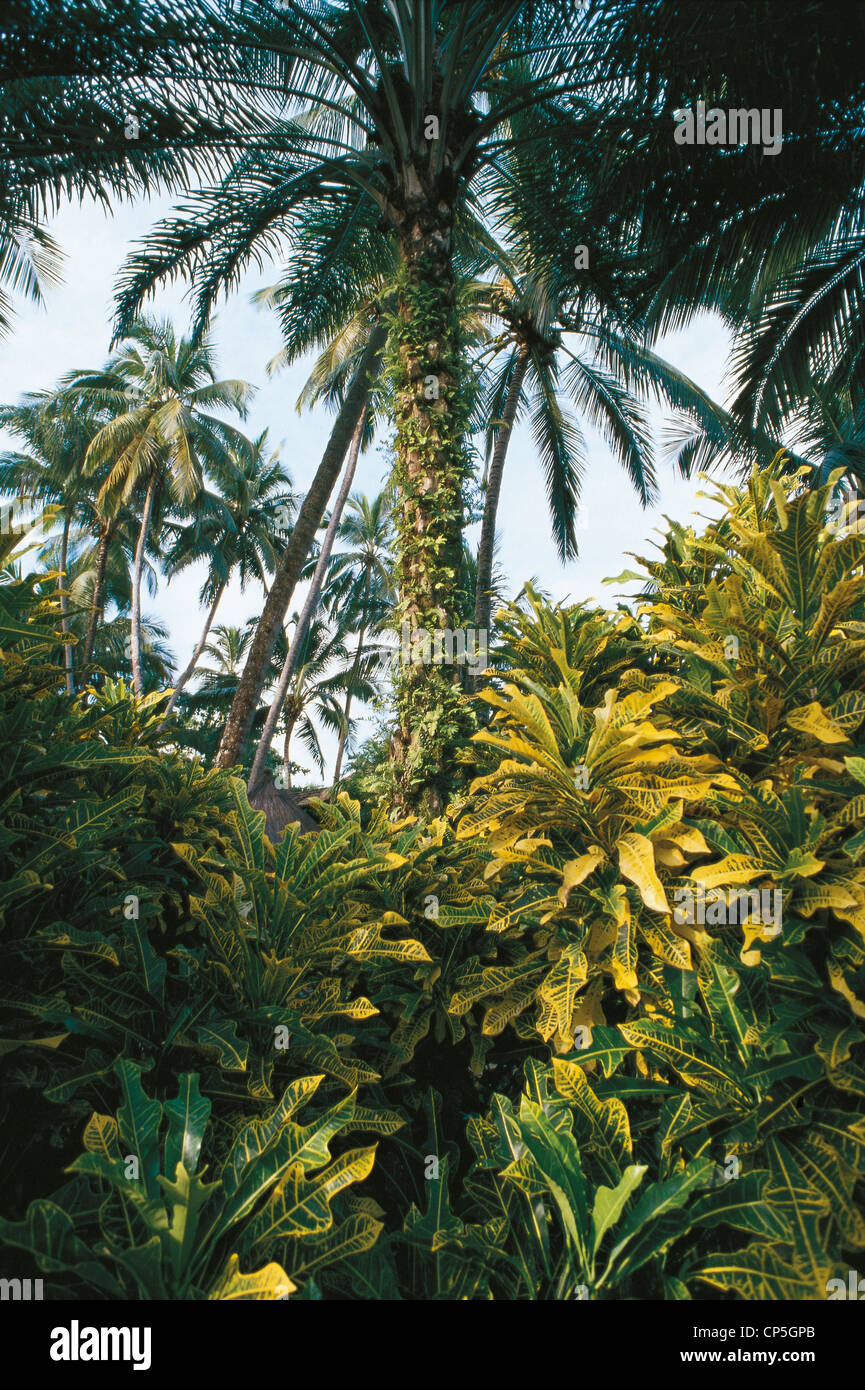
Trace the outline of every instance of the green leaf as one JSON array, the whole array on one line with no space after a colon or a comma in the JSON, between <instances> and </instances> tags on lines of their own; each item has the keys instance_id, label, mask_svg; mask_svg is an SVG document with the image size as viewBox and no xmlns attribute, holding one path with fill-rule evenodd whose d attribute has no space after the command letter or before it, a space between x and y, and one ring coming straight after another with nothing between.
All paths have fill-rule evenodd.
<instances>
[{"instance_id":1,"label":"green leaf","mask_svg":"<svg viewBox=\"0 0 865 1390\"><path fill-rule=\"evenodd\" d=\"M142 1067L129 1059L119 1058L115 1064L115 1070L120 1080L124 1101L117 1113L122 1156L133 1155L138 1159L140 1172L145 1191L151 1199L159 1196L157 1177L160 1170L159 1131L162 1115L162 1107L158 1101L148 1098L144 1091L141 1080Z\"/></svg>"},{"instance_id":2,"label":"green leaf","mask_svg":"<svg viewBox=\"0 0 865 1390\"><path fill-rule=\"evenodd\" d=\"M643 1177L648 1170L646 1165L630 1165L625 1170L615 1189L600 1185L597 1190L592 1217L594 1237L592 1254L596 1254L607 1231L618 1222L627 1201L642 1181Z\"/></svg>"},{"instance_id":3,"label":"green leaf","mask_svg":"<svg viewBox=\"0 0 865 1390\"><path fill-rule=\"evenodd\" d=\"M178 1163L182 1163L190 1174L194 1174L197 1167L203 1136L211 1111L211 1101L199 1094L199 1076L195 1073L184 1073L178 1079L178 1095L176 1099L165 1103L164 1110L168 1120L168 1133L165 1140L164 1153L164 1166L167 1173L175 1172Z\"/></svg>"}]
</instances>

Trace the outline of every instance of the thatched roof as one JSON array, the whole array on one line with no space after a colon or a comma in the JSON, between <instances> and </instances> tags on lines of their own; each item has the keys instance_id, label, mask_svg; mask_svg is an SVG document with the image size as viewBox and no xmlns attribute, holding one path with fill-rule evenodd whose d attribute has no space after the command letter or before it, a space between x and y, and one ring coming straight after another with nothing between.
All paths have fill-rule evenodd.
<instances>
[{"instance_id":1,"label":"thatched roof","mask_svg":"<svg viewBox=\"0 0 865 1390\"><path fill-rule=\"evenodd\" d=\"M299 822L301 832L313 831L317 832L320 828L316 821L302 808L288 791L280 789L275 785L272 772L266 769L260 778L253 793L249 797L250 804L254 809L264 811L266 818L266 833L272 843L276 843L288 825Z\"/></svg>"}]
</instances>

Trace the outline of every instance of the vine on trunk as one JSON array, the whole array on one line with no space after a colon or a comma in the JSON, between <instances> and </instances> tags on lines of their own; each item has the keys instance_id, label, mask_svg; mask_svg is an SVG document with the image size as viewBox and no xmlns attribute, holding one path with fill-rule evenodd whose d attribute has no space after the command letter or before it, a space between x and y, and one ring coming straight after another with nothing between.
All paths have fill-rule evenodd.
<instances>
[{"instance_id":1,"label":"vine on trunk","mask_svg":"<svg viewBox=\"0 0 865 1390\"><path fill-rule=\"evenodd\" d=\"M450 227L425 224L419 216L407 237L399 280L397 310L391 321L386 364L389 385L393 393L396 424L394 476L400 498L395 512L399 559L397 571L400 598L395 615L399 631L406 623L411 634L460 627L464 608L459 594L466 484L471 472L467 437L470 406L468 374L460 350L460 329L449 251ZM395 775L394 797L399 806L435 815L443 808L457 782L456 753L475 728L472 711L461 688L459 668L401 661L397 675L397 729L392 746Z\"/></svg>"}]
</instances>

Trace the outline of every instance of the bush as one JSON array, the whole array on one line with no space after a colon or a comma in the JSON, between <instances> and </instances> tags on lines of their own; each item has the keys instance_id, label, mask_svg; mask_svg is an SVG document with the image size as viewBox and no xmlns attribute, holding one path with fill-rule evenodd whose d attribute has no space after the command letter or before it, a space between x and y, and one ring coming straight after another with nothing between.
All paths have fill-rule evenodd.
<instances>
[{"instance_id":1,"label":"bush","mask_svg":"<svg viewBox=\"0 0 865 1390\"><path fill-rule=\"evenodd\" d=\"M322 830L270 844L239 780L174 752L154 695L137 702L118 684L73 701L43 659L57 639L36 584L0 588L4 649L0 695L2 923L8 969L2 1049L7 1129L5 1241L47 1278L52 1296L183 1298L668 1298L819 1299L865 1243L859 1191L865 1146L865 538L826 525L832 492L778 461L743 487L718 490L724 514L700 535L673 524L647 573L639 612L549 606L533 594L502 612L494 681L479 697L490 717L472 741L481 775L450 814L425 825L341 795L315 808Z\"/></svg>"}]
</instances>

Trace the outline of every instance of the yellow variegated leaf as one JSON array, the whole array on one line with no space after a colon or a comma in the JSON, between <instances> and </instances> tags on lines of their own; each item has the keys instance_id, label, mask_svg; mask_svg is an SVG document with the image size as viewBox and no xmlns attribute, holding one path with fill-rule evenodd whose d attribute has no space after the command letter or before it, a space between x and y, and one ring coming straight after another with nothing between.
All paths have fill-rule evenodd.
<instances>
[{"instance_id":1,"label":"yellow variegated leaf","mask_svg":"<svg viewBox=\"0 0 865 1390\"><path fill-rule=\"evenodd\" d=\"M726 1253L714 1253L701 1258L692 1272L693 1276L723 1290L738 1293L743 1300L754 1302L770 1299L781 1302L826 1299L825 1286L818 1290L811 1280L768 1246L757 1244L750 1248Z\"/></svg>"},{"instance_id":2,"label":"yellow variegated leaf","mask_svg":"<svg viewBox=\"0 0 865 1390\"><path fill-rule=\"evenodd\" d=\"M699 829L692 827L684 827L674 833L666 837L686 853L691 854L709 854L711 850L702 833Z\"/></svg>"},{"instance_id":3,"label":"yellow variegated leaf","mask_svg":"<svg viewBox=\"0 0 865 1390\"><path fill-rule=\"evenodd\" d=\"M377 1220L383 1220L386 1215L386 1211L374 1198L363 1195L353 1194L347 1196L345 1200L346 1209L351 1213L364 1214L372 1217Z\"/></svg>"},{"instance_id":4,"label":"yellow variegated leaf","mask_svg":"<svg viewBox=\"0 0 865 1390\"><path fill-rule=\"evenodd\" d=\"M302 1274L307 1277L319 1268L362 1253L374 1245L384 1227L382 1222L369 1212L360 1210L316 1240L304 1240L295 1247L295 1254L292 1263L292 1273L296 1275Z\"/></svg>"},{"instance_id":5,"label":"yellow variegated leaf","mask_svg":"<svg viewBox=\"0 0 865 1390\"><path fill-rule=\"evenodd\" d=\"M252 1274L240 1273L238 1254L232 1254L218 1282L213 1287L208 1295L209 1301L269 1301L285 1298L296 1291L296 1287L289 1278L282 1266L272 1262Z\"/></svg>"},{"instance_id":6,"label":"yellow variegated leaf","mask_svg":"<svg viewBox=\"0 0 865 1390\"><path fill-rule=\"evenodd\" d=\"M559 1058L553 1058L553 1075L555 1088L564 1099L579 1112L588 1127L588 1146L610 1162L614 1172L632 1161L632 1145L628 1115L624 1103L616 1097L601 1101L595 1094L581 1066Z\"/></svg>"},{"instance_id":7,"label":"yellow variegated leaf","mask_svg":"<svg viewBox=\"0 0 865 1390\"><path fill-rule=\"evenodd\" d=\"M733 1076L698 1052L690 1041L681 1037L672 1029L663 1028L646 1021L638 1021L632 1024L619 1024L619 1031L625 1040L635 1048L651 1052L667 1061L687 1084L697 1086L744 1104L749 1104L749 1098Z\"/></svg>"},{"instance_id":8,"label":"yellow variegated leaf","mask_svg":"<svg viewBox=\"0 0 865 1390\"><path fill-rule=\"evenodd\" d=\"M679 969L688 970L692 968L690 944L681 936L676 934L664 923L655 919L649 919L641 917L639 925L640 934L660 959Z\"/></svg>"},{"instance_id":9,"label":"yellow variegated leaf","mask_svg":"<svg viewBox=\"0 0 865 1390\"><path fill-rule=\"evenodd\" d=\"M618 840L615 845L619 852L619 863L622 874L637 887L645 904L650 910L666 913L671 912L664 890L655 870L654 848L651 841L646 836L635 833L629 833Z\"/></svg>"},{"instance_id":10,"label":"yellow variegated leaf","mask_svg":"<svg viewBox=\"0 0 865 1390\"><path fill-rule=\"evenodd\" d=\"M493 1036L501 1032L509 1022L523 1012L535 997L535 984L528 984L516 989L488 1009L483 1019L482 1032L488 1036Z\"/></svg>"},{"instance_id":11,"label":"yellow variegated leaf","mask_svg":"<svg viewBox=\"0 0 865 1390\"><path fill-rule=\"evenodd\" d=\"M89 1152L101 1154L109 1158L120 1157L117 1141L118 1137L118 1127L114 1117L93 1112L85 1128L83 1139L85 1149Z\"/></svg>"},{"instance_id":12,"label":"yellow variegated leaf","mask_svg":"<svg viewBox=\"0 0 865 1390\"><path fill-rule=\"evenodd\" d=\"M333 1220L330 1204L335 1196L355 1182L363 1181L372 1171L376 1150L374 1146L348 1151L321 1171L307 1176L300 1165L291 1166L261 1211L249 1225L250 1246L265 1245L290 1237L312 1236L324 1232L332 1226Z\"/></svg>"},{"instance_id":13,"label":"yellow variegated leaf","mask_svg":"<svg viewBox=\"0 0 865 1390\"><path fill-rule=\"evenodd\" d=\"M638 981L636 972L637 956L637 945L635 924L629 909L625 918L617 932L610 963L614 984L617 990L628 992L636 991ZM630 1001L637 1003L636 999Z\"/></svg>"},{"instance_id":14,"label":"yellow variegated leaf","mask_svg":"<svg viewBox=\"0 0 865 1390\"><path fill-rule=\"evenodd\" d=\"M605 858L604 852L599 846L591 845L587 852L576 859L567 861L562 870L563 883L558 896L562 905L566 907L571 889L584 881Z\"/></svg>"},{"instance_id":15,"label":"yellow variegated leaf","mask_svg":"<svg viewBox=\"0 0 865 1390\"><path fill-rule=\"evenodd\" d=\"M865 1004L856 997L848 984L840 967L834 961L830 960L826 963L831 987L845 999L856 1017L865 1018Z\"/></svg>"},{"instance_id":16,"label":"yellow variegated leaf","mask_svg":"<svg viewBox=\"0 0 865 1390\"><path fill-rule=\"evenodd\" d=\"M809 704L790 711L786 718L786 723L795 730L806 734L822 743L834 744L851 742L849 736L845 730L829 716L821 704L816 700Z\"/></svg>"},{"instance_id":17,"label":"yellow variegated leaf","mask_svg":"<svg viewBox=\"0 0 865 1390\"><path fill-rule=\"evenodd\" d=\"M569 1027L575 999L578 989L587 979L588 965L586 956L577 945L569 945L564 948L561 956L538 989L538 995L543 1004L548 1005L554 1022L552 1027L545 1021L546 1031L539 1026L541 1035L547 1042L555 1031L566 1032Z\"/></svg>"},{"instance_id":18,"label":"yellow variegated leaf","mask_svg":"<svg viewBox=\"0 0 865 1390\"><path fill-rule=\"evenodd\" d=\"M731 854L713 864L705 865L692 870L690 877L705 888L750 882L767 874L766 867L759 861L745 855Z\"/></svg>"},{"instance_id":19,"label":"yellow variegated leaf","mask_svg":"<svg viewBox=\"0 0 865 1390\"><path fill-rule=\"evenodd\" d=\"M388 1135L394 1133L407 1122L395 1111L387 1109L375 1109L356 1105L353 1120L346 1127L346 1132L357 1130Z\"/></svg>"},{"instance_id":20,"label":"yellow variegated leaf","mask_svg":"<svg viewBox=\"0 0 865 1390\"><path fill-rule=\"evenodd\" d=\"M816 884L810 883L803 883L797 886L795 900L797 913L805 917L810 917L819 909L856 907L856 899L848 890L839 884L825 883Z\"/></svg>"},{"instance_id":21,"label":"yellow variegated leaf","mask_svg":"<svg viewBox=\"0 0 865 1390\"><path fill-rule=\"evenodd\" d=\"M413 939L394 941L383 938L381 924L373 923L356 929L347 936L339 938L334 944L334 949L342 951L352 958L361 960L374 959L387 959L404 962L430 962L431 958L422 943Z\"/></svg>"}]
</instances>

